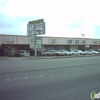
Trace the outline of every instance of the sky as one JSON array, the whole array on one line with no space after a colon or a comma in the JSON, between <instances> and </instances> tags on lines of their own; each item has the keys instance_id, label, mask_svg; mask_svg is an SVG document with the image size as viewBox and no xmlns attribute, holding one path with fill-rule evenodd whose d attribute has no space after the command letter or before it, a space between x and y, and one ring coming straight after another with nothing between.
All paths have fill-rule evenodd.
<instances>
[{"instance_id":1,"label":"sky","mask_svg":"<svg viewBox=\"0 0 100 100\"><path fill-rule=\"evenodd\" d=\"M67 37L84 37L80 34L85 34L84 38L100 38L100 4L100 0L0 0L0 34L19 35L27 35L27 27L28 21L30 21L40 19L44 19L46 25L45 30L46 32L44 36L48 36Z\"/></svg>"}]
</instances>

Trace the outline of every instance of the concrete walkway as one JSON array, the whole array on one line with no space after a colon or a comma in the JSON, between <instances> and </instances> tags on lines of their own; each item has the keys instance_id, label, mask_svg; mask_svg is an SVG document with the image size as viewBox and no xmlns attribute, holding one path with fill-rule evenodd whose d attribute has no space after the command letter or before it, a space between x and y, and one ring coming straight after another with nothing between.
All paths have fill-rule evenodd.
<instances>
[{"instance_id":1,"label":"concrete walkway","mask_svg":"<svg viewBox=\"0 0 100 100\"><path fill-rule=\"evenodd\" d=\"M11 60L18 59L52 59L63 58L67 58L80 57L89 57L96 56L100 56L100 55L73 55L71 56L40 56L34 57L36 56L23 57L12 57L2 56L1 55L0 60L8 60L13 59Z\"/></svg>"}]
</instances>

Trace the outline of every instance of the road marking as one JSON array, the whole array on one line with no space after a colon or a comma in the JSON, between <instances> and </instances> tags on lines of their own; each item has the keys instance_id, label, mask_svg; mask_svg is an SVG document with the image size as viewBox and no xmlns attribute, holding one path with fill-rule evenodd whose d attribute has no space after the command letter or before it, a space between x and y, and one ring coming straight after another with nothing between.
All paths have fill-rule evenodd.
<instances>
[{"instance_id":1,"label":"road marking","mask_svg":"<svg viewBox=\"0 0 100 100\"><path fill-rule=\"evenodd\" d=\"M8 78L7 81L10 81Z\"/></svg>"},{"instance_id":2,"label":"road marking","mask_svg":"<svg viewBox=\"0 0 100 100\"><path fill-rule=\"evenodd\" d=\"M27 77L20 78L8 79L6 80L9 81L18 80L22 80L29 79L37 77L43 77L43 75L41 75L37 76Z\"/></svg>"}]
</instances>

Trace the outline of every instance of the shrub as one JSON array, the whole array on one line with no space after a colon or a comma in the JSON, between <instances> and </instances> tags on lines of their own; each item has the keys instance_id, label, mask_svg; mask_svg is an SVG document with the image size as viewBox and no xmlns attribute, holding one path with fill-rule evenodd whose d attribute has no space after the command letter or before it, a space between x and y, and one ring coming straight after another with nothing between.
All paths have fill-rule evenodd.
<instances>
[{"instance_id":1,"label":"shrub","mask_svg":"<svg viewBox=\"0 0 100 100\"><path fill-rule=\"evenodd\" d=\"M8 57L21 57L20 53L18 52L13 52L15 53L8 54Z\"/></svg>"}]
</instances>

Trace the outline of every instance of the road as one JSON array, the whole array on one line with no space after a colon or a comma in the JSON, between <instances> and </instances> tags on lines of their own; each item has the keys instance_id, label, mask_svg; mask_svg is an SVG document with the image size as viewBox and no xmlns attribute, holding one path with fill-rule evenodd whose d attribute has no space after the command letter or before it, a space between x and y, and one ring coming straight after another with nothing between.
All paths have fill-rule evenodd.
<instances>
[{"instance_id":1,"label":"road","mask_svg":"<svg viewBox=\"0 0 100 100\"><path fill-rule=\"evenodd\" d=\"M97 93L100 92L100 56L97 56L93 57L86 57L68 58L48 59L16 59L0 60L0 100L91 100L90 95L91 92L94 91Z\"/></svg>"}]
</instances>

